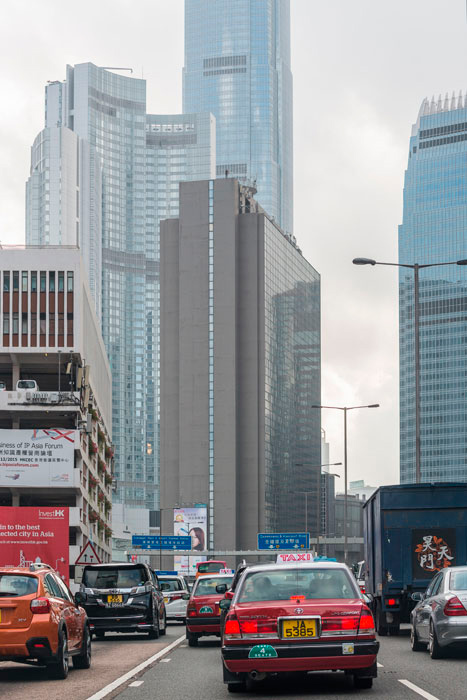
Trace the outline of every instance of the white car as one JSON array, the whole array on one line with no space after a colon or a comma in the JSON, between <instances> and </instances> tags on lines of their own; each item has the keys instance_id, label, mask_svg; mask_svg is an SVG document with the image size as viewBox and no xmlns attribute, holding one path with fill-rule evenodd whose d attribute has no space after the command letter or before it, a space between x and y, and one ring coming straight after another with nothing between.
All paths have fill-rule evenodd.
<instances>
[{"instance_id":1,"label":"white car","mask_svg":"<svg viewBox=\"0 0 467 700\"><path fill-rule=\"evenodd\" d=\"M190 594L187 583L184 577L180 575L158 575L159 580L164 598L167 620L176 620L186 622L186 610Z\"/></svg>"}]
</instances>

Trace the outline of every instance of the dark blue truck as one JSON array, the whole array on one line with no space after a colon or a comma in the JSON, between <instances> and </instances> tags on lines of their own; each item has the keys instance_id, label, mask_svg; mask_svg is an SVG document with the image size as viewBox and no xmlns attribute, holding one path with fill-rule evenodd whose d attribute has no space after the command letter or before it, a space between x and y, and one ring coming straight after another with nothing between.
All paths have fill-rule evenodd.
<instances>
[{"instance_id":1,"label":"dark blue truck","mask_svg":"<svg viewBox=\"0 0 467 700\"><path fill-rule=\"evenodd\" d=\"M443 567L467 564L467 483L438 483L382 486L368 499L363 508L365 563L365 591L373 597L372 605L377 630L380 635L398 634L401 622L410 622L410 612L415 604L411 599L411 594L416 591L423 592L434 574Z\"/></svg>"}]
</instances>

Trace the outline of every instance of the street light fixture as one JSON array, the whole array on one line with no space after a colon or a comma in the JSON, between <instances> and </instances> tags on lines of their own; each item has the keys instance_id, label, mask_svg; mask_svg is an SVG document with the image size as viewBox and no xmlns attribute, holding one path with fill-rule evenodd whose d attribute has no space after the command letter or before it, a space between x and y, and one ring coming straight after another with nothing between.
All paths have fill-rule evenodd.
<instances>
[{"instance_id":1,"label":"street light fixture","mask_svg":"<svg viewBox=\"0 0 467 700\"><path fill-rule=\"evenodd\" d=\"M347 476L348 472L347 447L347 411L364 408L378 408L381 404L369 404L371 405L347 406L338 406L316 405L312 405L311 408L316 409L326 409L339 410L343 411L344 417L344 479L345 483L344 488L345 493L344 502L344 557L345 563L347 563L348 555L347 517L348 485L347 486L348 480Z\"/></svg>"},{"instance_id":2,"label":"street light fixture","mask_svg":"<svg viewBox=\"0 0 467 700\"><path fill-rule=\"evenodd\" d=\"M420 426L420 342L419 319L420 315L419 302L419 270L425 268L452 265L467 266L467 259L461 259L456 261L425 264L418 264L392 263L380 262L373 259L359 257L352 260L353 264L358 266L369 265L373 266L377 265L401 267L412 269L414 273L414 336L415 384L415 436L416 458L416 472L415 477L416 483L421 483L421 449Z\"/></svg>"}]
</instances>

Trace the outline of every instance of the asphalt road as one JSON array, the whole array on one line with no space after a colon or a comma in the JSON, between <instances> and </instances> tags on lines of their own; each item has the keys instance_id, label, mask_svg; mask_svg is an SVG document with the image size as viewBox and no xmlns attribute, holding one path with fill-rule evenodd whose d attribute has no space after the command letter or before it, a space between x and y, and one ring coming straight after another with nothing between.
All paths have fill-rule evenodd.
<instances>
[{"instance_id":1,"label":"asphalt road","mask_svg":"<svg viewBox=\"0 0 467 700\"><path fill-rule=\"evenodd\" d=\"M0 662L0 700L25 700L30 697L36 700L86 700L94 694L160 651L185 633L185 625L175 624L168 627L167 635L156 641L148 639L146 635L131 634L127 635L117 634L107 634L103 641L92 639L92 664L90 670L74 670L71 662L69 675L66 680L48 680L46 670L41 667ZM106 700L112 698L118 690L106 696Z\"/></svg>"},{"instance_id":2,"label":"asphalt road","mask_svg":"<svg viewBox=\"0 0 467 700\"><path fill-rule=\"evenodd\" d=\"M378 661L383 666L378 669L379 675L374 682L372 690L355 690L351 679L339 673L312 673L305 679L276 680L254 691L238 695L239 698L276 698L298 700L309 697L332 699L351 698L385 698L389 700L415 700L420 697L429 700L464 700L467 696L467 652L452 658L432 661L426 652L413 653L410 648L407 626L399 637L382 638ZM222 681L222 676L219 643L215 638L203 638L197 648L189 648L184 642L146 672L140 674L129 683L117 696L119 700L152 700L156 697L171 700L222 700L231 697Z\"/></svg>"}]
</instances>

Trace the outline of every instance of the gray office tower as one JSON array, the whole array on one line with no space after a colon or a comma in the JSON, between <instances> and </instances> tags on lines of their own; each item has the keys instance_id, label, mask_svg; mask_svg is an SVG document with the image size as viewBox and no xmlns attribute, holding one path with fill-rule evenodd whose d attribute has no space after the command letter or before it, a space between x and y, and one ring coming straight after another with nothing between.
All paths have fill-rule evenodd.
<instances>
[{"instance_id":1,"label":"gray office tower","mask_svg":"<svg viewBox=\"0 0 467 700\"><path fill-rule=\"evenodd\" d=\"M290 57L290 0L185 0L185 62L183 74L183 112L211 112L216 117L217 177L224 177L226 170L229 175L245 182L256 181L258 202L285 232L293 232L293 87Z\"/></svg>"},{"instance_id":2,"label":"gray office tower","mask_svg":"<svg viewBox=\"0 0 467 700\"><path fill-rule=\"evenodd\" d=\"M306 521L314 534L320 523L319 497L320 465L320 412L311 410L312 404L320 404L320 276L303 256L293 236L285 235L253 199L254 191L231 178L180 184L180 218L161 222L161 505L166 509L177 503L208 503L208 541L211 549L255 549L258 531L304 531ZM163 530L172 532L171 511L163 512ZM308 493L308 518L305 512L305 494Z\"/></svg>"},{"instance_id":3,"label":"gray office tower","mask_svg":"<svg viewBox=\"0 0 467 700\"><path fill-rule=\"evenodd\" d=\"M32 152L31 174L27 187L27 242L42 244L78 244L91 252L84 258L97 294L102 287L102 331L112 371L113 437L115 448L117 489L114 499L127 505L156 509L159 505L159 219L178 215L178 184L181 180L213 177L215 164L215 121L211 114L151 115L146 114L146 81L115 73L88 63L67 67L66 80L49 83L46 89L46 127L36 140Z\"/></svg>"}]
</instances>

